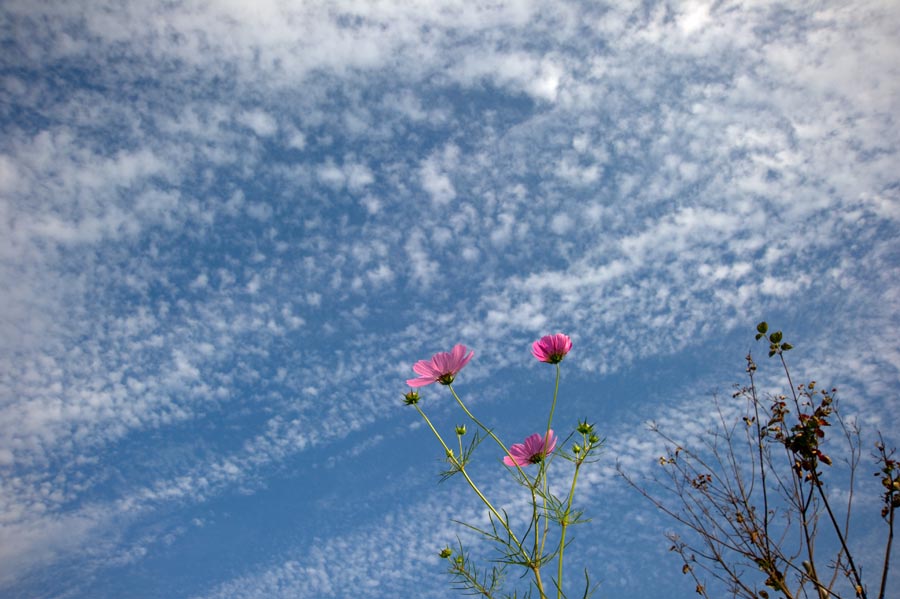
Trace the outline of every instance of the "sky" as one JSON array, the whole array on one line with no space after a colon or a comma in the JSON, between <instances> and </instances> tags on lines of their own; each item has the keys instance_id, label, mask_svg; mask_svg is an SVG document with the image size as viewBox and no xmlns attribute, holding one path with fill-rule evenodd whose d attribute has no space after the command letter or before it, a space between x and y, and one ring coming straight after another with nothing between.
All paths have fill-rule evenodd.
<instances>
[{"instance_id":1,"label":"sky","mask_svg":"<svg viewBox=\"0 0 900 599\"><path fill-rule=\"evenodd\" d=\"M414 363L461 342L476 353L453 386L481 418L512 444L545 423L555 370L530 356L531 341L561 330L574 341L563 368L555 426L563 435L586 417L606 440L603 456L583 476L575 499L593 521L573 533L572 567L588 567L601 598L695 597L663 535L674 528L616 476L616 462L635 477L650 476L662 449L646 422L696 441L712 424L714 393L725 399L744 378L744 355L754 350L767 391L785 388L753 334L760 319L784 330L797 376L839 387L844 414L859 420L867 444L877 431L899 444L900 308L900 7L892 1L673 1L463 0L457 1L3 0L0 9L0 597L21 598L446 598L454 595L437 552L467 534L452 521L486 522L484 509L456 478L440 484L441 448L402 397ZM499 504L521 511L523 498L487 443L477 451L473 472ZM861 532L853 541L872 572L880 526L876 491L858 498ZM421 406L447 436L465 420L444 387L424 387ZM875 468L866 444L859 478L869 485Z\"/></svg>"}]
</instances>

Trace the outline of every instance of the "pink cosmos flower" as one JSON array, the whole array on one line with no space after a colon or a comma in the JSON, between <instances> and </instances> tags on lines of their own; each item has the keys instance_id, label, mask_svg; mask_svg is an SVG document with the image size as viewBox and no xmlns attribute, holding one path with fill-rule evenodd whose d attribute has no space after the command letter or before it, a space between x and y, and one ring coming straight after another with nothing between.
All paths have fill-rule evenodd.
<instances>
[{"instance_id":1,"label":"pink cosmos flower","mask_svg":"<svg viewBox=\"0 0 900 599\"><path fill-rule=\"evenodd\" d=\"M571 339L566 334L558 333L558 334L545 336L533 343L532 350L533 355L539 360L547 363L554 364L559 363L571 349L572 345Z\"/></svg>"},{"instance_id":2,"label":"pink cosmos flower","mask_svg":"<svg viewBox=\"0 0 900 599\"><path fill-rule=\"evenodd\" d=\"M412 368L420 377L407 380L407 384L411 387L419 387L438 382L445 385L452 383L456 374L467 364L474 355L474 350L466 355L466 346L458 344L449 352L440 352L434 355L430 360L420 360Z\"/></svg>"},{"instance_id":3,"label":"pink cosmos flower","mask_svg":"<svg viewBox=\"0 0 900 599\"><path fill-rule=\"evenodd\" d=\"M536 433L526 438L523 444L512 444L509 449L509 455L503 457L503 461L508 466L528 466L528 465L541 462L545 456L552 452L556 445L557 440L552 429L548 431L546 442L541 434Z\"/></svg>"}]
</instances>

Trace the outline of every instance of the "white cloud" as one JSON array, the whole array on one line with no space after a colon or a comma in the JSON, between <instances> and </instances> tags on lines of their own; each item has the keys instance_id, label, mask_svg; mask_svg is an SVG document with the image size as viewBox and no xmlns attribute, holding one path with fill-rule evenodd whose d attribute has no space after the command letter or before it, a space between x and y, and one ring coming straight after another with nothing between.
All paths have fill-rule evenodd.
<instances>
[{"instance_id":1,"label":"white cloud","mask_svg":"<svg viewBox=\"0 0 900 599\"><path fill-rule=\"evenodd\" d=\"M427 249L427 244L424 235L419 231L414 231L407 240L404 249L406 253L413 278L421 285L429 285L434 277L437 273L437 263L431 258Z\"/></svg>"},{"instance_id":2,"label":"white cloud","mask_svg":"<svg viewBox=\"0 0 900 599\"><path fill-rule=\"evenodd\" d=\"M569 215L564 213L560 213L553 216L550 223L550 228L556 235L564 235L570 231L575 224L574 220Z\"/></svg>"},{"instance_id":3,"label":"white cloud","mask_svg":"<svg viewBox=\"0 0 900 599\"><path fill-rule=\"evenodd\" d=\"M710 5L704 2L696 1L686 3L683 7L678 19L678 25L685 34L689 35L701 29L711 20L710 13Z\"/></svg>"},{"instance_id":4,"label":"white cloud","mask_svg":"<svg viewBox=\"0 0 900 599\"><path fill-rule=\"evenodd\" d=\"M456 198L456 191L450 178L432 158L424 161L420 168L421 185L430 196L435 204L447 204Z\"/></svg>"},{"instance_id":5,"label":"white cloud","mask_svg":"<svg viewBox=\"0 0 900 599\"><path fill-rule=\"evenodd\" d=\"M348 188L354 191L358 191L373 183L375 180L373 173L367 166L359 164L351 164L346 167L347 171L347 180Z\"/></svg>"},{"instance_id":6,"label":"white cloud","mask_svg":"<svg viewBox=\"0 0 900 599\"><path fill-rule=\"evenodd\" d=\"M266 221L270 220L274 212L270 204L262 202L250 202L245 205L245 212L252 218L259 221Z\"/></svg>"},{"instance_id":7,"label":"white cloud","mask_svg":"<svg viewBox=\"0 0 900 599\"><path fill-rule=\"evenodd\" d=\"M258 274L254 274L248 282L246 286L247 292L251 294L257 294L261 286L261 279Z\"/></svg>"},{"instance_id":8,"label":"white cloud","mask_svg":"<svg viewBox=\"0 0 900 599\"><path fill-rule=\"evenodd\" d=\"M451 74L457 79L467 85L475 85L484 80L492 81L504 86L510 86L529 94L537 99L551 102L556 100L560 86L566 72L564 67L554 58L536 56L522 51L514 52L502 52L492 49L485 48L483 52L467 56L451 70Z\"/></svg>"},{"instance_id":9,"label":"white cloud","mask_svg":"<svg viewBox=\"0 0 900 599\"><path fill-rule=\"evenodd\" d=\"M379 286L391 282L395 276L393 270L386 264L379 264L376 268L367 272L367 276L370 281L377 286Z\"/></svg>"},{"instance_id":10,"label":"white cloud","mask_svg":"<svg viewBox=\"0 0 900 599\"><path fill-rule=\"evenodd\" d=\"M374 182L374 176L370 168L362 164L351 162L346 162L341 166L336 165L331 159L324 164L319 166L317 170L319 179L324 183L329 186L339 189L345 186L352 191L358 192Z\"/></svg>"},{"instance_id":11,"label":"white cloud","mask_svg":"<svg viewBox=\"0 0 900 599\"><path fill-rule=\"evenodd\" d=\"M4 155L0 155L0 191L5 192L9 192L16 188L18 181L18 173L14 161L9 157Z\"/></svg>"},{"instance_id":12,"label":"white cloud","mask_svg":"<svg viewBox=\"0 0 900 599\"><path fill-rule=\"evenodd\" d=\"M270 115L263 110L255 109L240 113L236 118L239 123L251 129L257 135L261 137L270 137L275 135L278 131L278 126L276 120ZM300 141L293 136L292 140Z\"/></svg>"},{"instance_id":13,"label":"white cloud","mask_svg":"<svg viewBox=\"0 0 900 599\"><path fill-rule=\"evenodd\" d=\"M22 574L38 565L46 565L57 559L60 552L73 551L81 546L87 536L96 534L98 530L105 525L102 514L84 512L62 516L35 514L25 521L3 524L0 529L0 585L8 585L18 579Z\"/></svg>"},{"instance_id":14,"label":"white cloud","mask_svg":"<svg viewBox=\"0 0 900 599\"><path fill-rule=\"evenodd\" d=\"M370 215L374 215L379 213L383 207L383 203L376 197L371 195L367 195L360 199L360 201L366 210Z\"/></svg>"},{"instance_id":15,"label":"white cloud","mask_svg":"<svg viewBox=\"0 0 900 599\"><path fill-rule=\"evenodd\" d=\"M300 131L293 128L288 129L288 136L286 140L286 145L290 148L297 150L303 150L306 146L306 136Z\"/></svg>"}]
</instances>

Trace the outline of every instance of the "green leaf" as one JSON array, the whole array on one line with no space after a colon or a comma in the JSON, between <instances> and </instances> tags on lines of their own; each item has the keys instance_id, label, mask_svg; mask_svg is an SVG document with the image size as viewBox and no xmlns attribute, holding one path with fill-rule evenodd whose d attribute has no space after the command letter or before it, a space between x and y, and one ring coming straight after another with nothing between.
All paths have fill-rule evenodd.
<instances>
[{"instance_id":1,"label":"green leaf","mask_svg":"<svg viewBox=\"0 0 900 599\"><path fill-rule=\"evenodd\" d=\"M783 351L787 351L793 348L793 347L791 344L787 343L783 343L781 346L781 347Z\"/></svg>"},{"instance_id":2,"label":"green leaf","mask_svg":"<svg viewBox=\"0 0 900 599\"><path fill-rule=\"evenodd\" d=\"M760 334L760 336L757 336L757 340L761 335L763 335L767 332L768 328L767 322L763 321L756 326L757 330Z\"/></svg>"},{"instance_id":3,"label":"green leaf","mask_svg":"<svg viewBox=\"0 0 900 599\"><path fill-rule=\"evenodd\" d=\"M772 343L779 343L782 339L782 333L781 331L777 331L773 333L772 333L769 338Z\"/></svg>"}]
</instances>

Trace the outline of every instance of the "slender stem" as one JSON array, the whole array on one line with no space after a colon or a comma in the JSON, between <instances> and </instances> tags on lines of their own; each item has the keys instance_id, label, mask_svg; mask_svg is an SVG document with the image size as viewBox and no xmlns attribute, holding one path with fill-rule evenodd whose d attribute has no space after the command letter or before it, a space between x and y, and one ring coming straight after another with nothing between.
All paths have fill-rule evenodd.
<instances>
[{"instance_id":1,"label":"slender stem","mask_svg":"<svg viewBox=\"0 0 900 599\"><path fill-rule=\"evenodd\" d=\"M861 598L866 599L866 593L859 574L851 555L849 548L846 543L840 527L834 515L829 502L823 490L822 485L814 468L812 474L812 484L816 488L821 499L825 507L836 534L846 555L849 566ZM782 353L778 353L792 391L795 406L799 416L800 412L800 407L796 392L785 360ZM818 580L816 580L817 585L821 586Z\"/></svg>"},{"instance_id":2,"label":"slender stem","mask_svg":"<svg viewBox=\"0 0 900 599\"><path fill-rule=\"evenodd\" d=\"M540 571L540 566L536 564L532 564L531 567L535 577L536 586L537 586L541 599L546 599L546 595L543 586Z\"/></svg>"},{"instance_id":3,"label":"slender stem","mask_svg":"<svg viewBox=\"0 0 900 599\"><path fill-rule=\"evenodd\" d=\"M517 470L528 484L532 491L533 503L535 507L534 522L536 535L538 534L537 517L536 511L537 507L536 497L534 495L534 486L538 481L532 482L501 440L495 435L493 431L485 426L481 421L477 419L465 405L453 388L452 384L448 384L447 386L457 403L470 419L480 428L494 440L515 465ZM546 599L540 574L540 557L536 555L529 557L522 546L509 529L505 522L501 520L507 531L516 542L528 565L534 573L536 585L540 594L541 599ZM537 538L534 551L537 552ZM556 393L554 396L554 406L555 408Z\"/></svg>"},{"instance_id":4,"label":"slender stem","mask_svg":"<svg viewBox=\"0 0 900 599\"><path fill-rule=\"evenodd\" d=\"M543 507L545 514L545 523L543 540L541 544L541 553L543 553L543 549L549 530L549 518L547 518L547 497L549 493L549 482L546 473L549 460L545 459L541 461L538 476L543 487ZM548 457L549 449L549 436L558 396L560 378L561 370L559 362L555 363L556 371L554 391L545 434L543 450L545 458Z\"/></svg>"},{"instance_id":5,"label":"slender stem","mask_svg":"<svg viewBox=\"0 0 900 599\"><path fill-rule=\"evenodd\" d=\"M894 501L897 492L891 487L885 495L885 506L888 511L888 524L889 530L885 550L885 554L878 599L884 599L892 545L894 534L894 530L895 510ZM880 460L885 466L884 472L892 481L896 479L893 475L893 463L890 458L893 454L893 450L889 454L885 447L881 433L879 432L879 440L876 445L880 453Z\"/></svg>"},{"instance_id":6,"label":"slender stem","mask_svg":"<svg viewBox=\"0 0 900 599\"><path fill-rule=\"evenodd\" d=\"M427 416L417 404L413 404L413 405L417 411L422 417L428 425L431 430L444 449L448 456L452 455L452 451L447 445L441 436L437 431Z\"/></svg>"},{"instance_id":7,"label":"slender stem","mask_svg":"<svg viewBox=\"0 0 900 599\"><path fill-rule=\"evenodd\" d=\"M846 555L850 569L859 592L860 599L866 599L867 595L860 576L852 558L852 555L834 515L826 496L822 488L822 483L813 469L813 483L817 490L822 500L837 536Z\"/></svg>"},{"instance_id":8,"label":"slender stem","mask_svg":"<svg viewBox=\"0 0 900 599\"><path fill-rule=\"evenodd\" d=\"M470 412L453 388L452 384L447 385L447 386L456 401L470 419L474 422L492 438L504 451L512 460L512 457L508 450L501 440L494 434L492 430L488 428Z\"/></svg>"},{"instance_id":9,"label":"slender stem","mask_svg":"<svg viewBox=\"0 0 900 599\"><path fill-rule=\"evenodd\" d=\"M496 435L471 413L459 397L453 388L452 384L447 386L456 401L470 419L480 428L493 439L516 466L517 470L521 474L523 478L531 484L531 480L510 453L508 449Z\"/></svg>"},{"instance_id":10,"label":"slender stem","mask_svg":"<svg viewBox=\"0 0 900 599\"><path fill-rule=\"evenodd\" d=\"M537 500L534 486L530 488L531 493L533 510L532 515L532 525L534 532L534 537L533 556L535 565L539 569L541 567L540 560L541 551L540 550L540 520L538 512Z\"/></svg>"},{"instance_id":11,"label":"slender stem","mask_svg":"<svg viewBox=\"0 0 900 599\"><path fill-rule=\"evenodd\" d=\"M477 577L472 575L464 566L454 563L452 567L455 572L460 576L461 576L476 590L479 595L489 598L489 599L493 597L489 589L488 589L482 584L478 582Z\"/></svg>"},{"instance_id":12,"label":"slender stem","mask_svg":"<svg viewBox=\"0 0 900 599\"><path fill-rule=\"evenodd\" d=\"M555 408L557 401L561 371L559 363L556 363L556 372L554 393L547 424L546 431L544 438L545 444L544 448L545 452L548 448L547 444L547 437L551 428Z\"/></svg>"},{"instance_id":13,"label":"slender stem","mask_svg":"<svg viewBox=\"0 0 900 599\"><path fill-rule=\"evenodd\" d=\"M563 556L565 548L565 542L568 524L568 517L570 513L574 495L577 480L580 468L583 462L583 459L576 461L575 469L568 497L565 511L560 525L561 533L557 573L557 599L561 599L562 595L563 565Z\"/></svg>"},{"instance_id":14,"label":"slender stem","mask_svg":"<svg viewBox=\"0 0 900 599\"><path fill-rule=\"evenodd\" d=\"M800 509L802 530L804 534L805 542L810 565L808 576L818 590L826 590L819 579L815 568L814 549L813 543L815 534L811 538L807 516L807 512L812 500L813 489L810 489L810 493L806 501L801 500ZM826 508L841 544L847 555L854 577L859 585L859 579L840 530L830 508L827 499L822 491L821 486L813 470L812 486L817 488ZM796 390L794 386L790 372L782 352L778 352L779 357L791 390L793 401L798 417L802 412ZM796 487L803 484L799 471L793 479ZM792 452L785 446L789 453L789 459L795 459ZM864 593L861 598L865 599Z\"/></svg>"},{"instance_id":15,"label":"slender stem","mask_svg":"<svg viewBox=\"0 0 900 599\"><path fill-rule=\"evenodd\" d=\"M543 536L540 547L540 555L543 555L544 549L549 533L550 523L550 519L548 516L549 511L547 508L547 498L549 495L549 481L546 475L546 469L548 464L548 460L542 460L540 463L540 470L538 474L539 479L542 486L543 498L544 519Z\"/></svg>"},{"instance_id":16,"label":"slender stem","mask_svg":"<svg viewBox=\"0 0 900 599\"><path fill-rule=\"evenodd\" d=\"M426 422L444 449L446 454L459 469L470 486L504 528L525 558L530 560L521 543L509 527L506 521L483 494L465 470L464 465L455 458L452 451L447 445L428 418L418 405L413 404L416 409Z\"/></svg>"},{"instance_id":17,"label":"slender stem","mask_svg":"<svg viewBox=\"0 0 900 599\"><path fill-rule=\"evenodd\" d=\"M757 435L756 439L758 452L764 508L763 519L766 559L771 561L771 551L769 535L769 512L765 462L763 451L763 441L762 430L759 415L759 403L756 390L754 377L752 368L748 368L750 381L751 383L750 387L754 412ZM748 355L748 361L755 367L749 354Z\"/></svg>"},{"instance_id":18,"label":"slender stem","mask_svg":"<svg viewBox=\"0 0 900 599\"><path fill-rule=\"evenodd\" d=\"M781 361L791 390L794 403L799 415L800 411L799 401L797 397L797 393L792 381L788 367L782 353L779 353L779 357Z\"/></svg>"},{"instance_id":19,"label":"slender stem","mask_svg":"<svg viewBox=\"0 0 900 599\"><path fill-rule=\"evenodd\" d=\"M889 518L888 523L889 529L888 538L885 550L884 562L879 594L878 599L884 599L888 572L890 561L891 548L894 534L893 535L895 510L892 506L889 506Z\"/></svg>"},{"instance_id":20,"label":"slender stem","mask_svg":"<svg viewBox=\"0 0 900 599\"><path fill-rule=\"evenodd\" d=\"M845 537L849 537L850 525L854 498L855 476L859 461L860 454L858 432L855 441L853 431L849 429L839 413L835 410L835 415L841 427L850 448L850 456L848 460L849 470L849 478L847 504L843 527ZM843 557L843 548L838 552L835 562L836 567L833 568L833 573L828 585L829 592L834 586L839 576L844 569L842 565Z\"/></svg>"}]
</instances>

